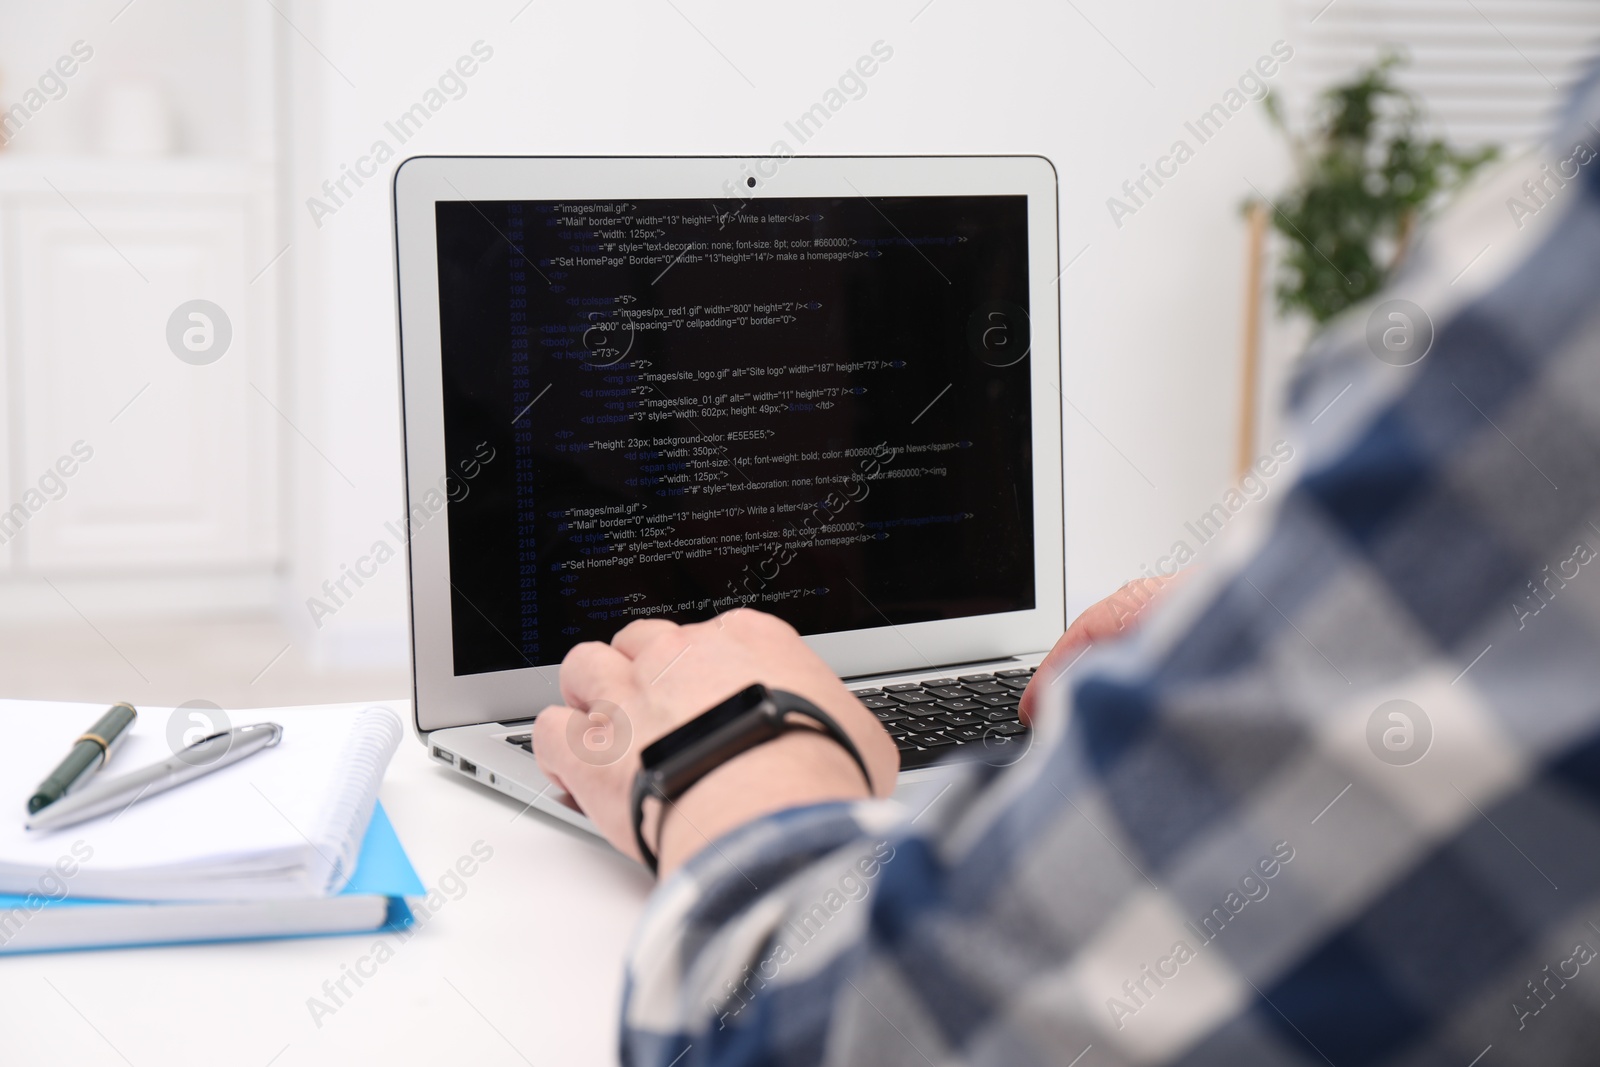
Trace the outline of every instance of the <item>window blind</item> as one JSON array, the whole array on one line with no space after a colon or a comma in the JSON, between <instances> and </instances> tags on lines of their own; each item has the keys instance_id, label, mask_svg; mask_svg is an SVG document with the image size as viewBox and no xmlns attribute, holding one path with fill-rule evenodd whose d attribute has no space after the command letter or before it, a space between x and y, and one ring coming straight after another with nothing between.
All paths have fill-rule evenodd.
<instances>
[{"instance_id":1,"label":"window blind","mask_svg":"<svg viewBox=\"0 0 1600 1067\"><path fill-rule=\"evenodd\" d=\"M1302 121L1317 93L1373 61L1385 47L1396 46L1410 59L1395 78L1423 102L1432 130L1461 147L1493 143L1513 151L1533 144L1549 133L1557 108L1600 48L1600 0L1286 0L1290 7L1289 34L1297 55L1287 71L1286 95L1291 115Z\"/></svg>"}]
</instances>

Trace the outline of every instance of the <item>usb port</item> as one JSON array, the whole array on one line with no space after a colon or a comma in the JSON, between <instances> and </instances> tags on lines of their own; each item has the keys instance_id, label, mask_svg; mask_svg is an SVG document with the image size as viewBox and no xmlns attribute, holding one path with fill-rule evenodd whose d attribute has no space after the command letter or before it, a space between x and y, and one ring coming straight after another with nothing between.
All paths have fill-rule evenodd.
<instances>
[{"instance_id":1,"label":"usb port","mask_svg":"<svg viewBox=\"0 0 1600 1067\"><path fill-rule=\"evenodd\" d=\"M477 771L477 766L473 763L464 758L459 758L457 765L462 772L468 775L476 777Z\"/></svg>"},{"instance_id":2,"label":"usb port","mask_svg":"<svg viewBox=\"0 0 1600 1067\"><path fill-rule=\"evenodd\" d=\"M455 761L453 756L435 745L431 750L432 756L436 759L448 764L453 765Z\"/></svg>"}]
</instances>

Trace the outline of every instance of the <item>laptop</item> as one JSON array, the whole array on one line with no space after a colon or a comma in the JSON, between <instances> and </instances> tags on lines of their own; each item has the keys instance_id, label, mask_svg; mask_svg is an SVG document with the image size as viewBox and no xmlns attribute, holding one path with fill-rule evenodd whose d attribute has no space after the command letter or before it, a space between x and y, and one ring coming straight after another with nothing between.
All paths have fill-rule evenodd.
<instances>
[{"instance_id":1,"label":"laptop","mask_svg":"<svg viewBox=\"0 0 1600 1067\"><path fill-rule=\"evenodd\" d=\"M416 733L437 761L534 809L589 830L594 828L536 767L528 727L543 707L561 703L557 665L576 642L608 639L635 618L701 621L741 605L782 616L881 719L902 753L901 783L926 782L949 759L1014 760L1028 745L1016 698L1065 625L1056 173L1047 159L1031 157L412 157L393 179Z\"/></svg>"}]
</instances>

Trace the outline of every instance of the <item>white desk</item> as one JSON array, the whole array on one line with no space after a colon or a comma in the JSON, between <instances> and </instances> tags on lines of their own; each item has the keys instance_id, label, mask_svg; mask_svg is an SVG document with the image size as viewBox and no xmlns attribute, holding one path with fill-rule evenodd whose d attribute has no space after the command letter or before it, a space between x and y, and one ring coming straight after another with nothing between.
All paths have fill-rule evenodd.
<instances>
[{"instance_id":1,"label":"white desk","mask_svg":"<svg viewBox=\"0 0 1600 1067\"><path fill-rule=\"evenodd\" d=\"M643 870L599 842L533 812L430 761L412 735L407 737L392 764L380 795L419 876L430 889L481 839L494 853L450 900L406 942L388 934L197 946L0 957L0 1063L122 1067L297 1067L314 1064L590 1065L615 1063L624 949L652 884ZM395 951L349 998L317 1024L306 1004L313 995L332 1005L321 988L371 952L378 940L389 941Z\"/></svg>"}]
</instances>

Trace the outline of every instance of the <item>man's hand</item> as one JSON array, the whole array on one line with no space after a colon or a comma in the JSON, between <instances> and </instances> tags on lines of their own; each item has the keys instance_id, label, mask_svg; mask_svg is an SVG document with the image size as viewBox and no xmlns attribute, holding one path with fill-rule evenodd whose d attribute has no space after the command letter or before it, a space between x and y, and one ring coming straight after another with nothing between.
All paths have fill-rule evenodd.
<instances>
[{"instance_id":1,"label":"man's hand","mask_svg":"<svg viewBox=\"0 0 1600 1067\"><path fill-rule=\"evenodd\" d=\"M893 789L899 762L897 750L883 727L787 623L763 613L738 608L707 622L681 626L660 618L635 621L618 632L610 643L590 642L574 646L562 663L559 682L566 705L547 708L537 716L532 732L534 752L544 773L567 792L614 846L637 859L629 799L641 751L653 741L755 682L797 694L822 708L850 735L871 772L873 792L886 797ZM740 755L707 775L658 818L659 802L646 803L645 839L657 842L662 877L710 841L759 816L789 807L869 795L858 766L837 743L813 731L793 731Z\"/></svg>"},{"instance_id":2,"label":"man's hand","mask_svg":"<svg viewBox=\"0 0 1600 1067\"><path fill-rule=\"evenodd\" d=\"M1130 631L1162 590L1180 579L1176 575L1168 578L1156 577L1132 580L1112 594L1088 608L1075 619L1041 664L1019 702L1021 720L1029 723L1047 692L1054 692L1066 670L1093 644L1119 637Z\"/></svg>"}]
</instances>

